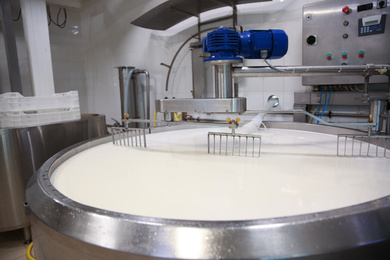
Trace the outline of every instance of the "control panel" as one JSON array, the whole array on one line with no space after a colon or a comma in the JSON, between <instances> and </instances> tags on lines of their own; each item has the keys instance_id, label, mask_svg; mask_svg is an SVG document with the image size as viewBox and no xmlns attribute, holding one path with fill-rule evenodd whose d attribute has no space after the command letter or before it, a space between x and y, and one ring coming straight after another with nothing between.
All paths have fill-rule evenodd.
<instances>
[{"instance_id":1,"label":"control panel","mask_svg":"<svg viewBox=\"0 0 390 260\"><path fill-rule=\"evenodd\" d=\"M376 15L365 17L359 19L359 36L369 35L376 34L384 33L385 31L386 18L386 14L381 14L383 15Z\"/></svg>"},{"instance_id":2,"label":"control panel","mask_svg":"<svg viewBox=\"0 0 390 260\"><path fill-rule=\"evenodd\" d=\"M323 1L303 6L303 66L342 65L388 64L390 63L390 49L388 46L390 42L390 29L389 20L390 6L387 0L333 0L329 1ZM363 84L365 79L361 76L320 76L316 77L303 77L303 85L333 85L356 84ZM374 76L369 78L371 83L388 83L388 76Z\"/></svg>"}]
</instances>

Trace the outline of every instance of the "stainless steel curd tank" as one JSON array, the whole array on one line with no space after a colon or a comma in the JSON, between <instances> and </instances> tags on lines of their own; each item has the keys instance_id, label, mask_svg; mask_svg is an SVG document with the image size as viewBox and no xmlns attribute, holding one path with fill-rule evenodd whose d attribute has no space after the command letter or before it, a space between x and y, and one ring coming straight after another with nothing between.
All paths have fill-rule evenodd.
<instances>
[{"instance_id":1,"label":"stainless steel curd tank","mask_svg":"<svg viewBox=\"0 0 390 260\"><path fill-rule=\"evenodd\" d=\"M53 186L51 178L54 171L77 155L111 141L110 137L87 142L83 144L67 148L49 159L31 179L27 188L27 200L31 210L31 223L35 252L37 260L52 259L204 259L284 259L288 258L303 259L386 259L389 253L390 235L390 196L386 196L358 204L314 213L254 219L232 220L205 220L164 218L116 212L101 208L82 204L66 196ZM347 133L352 131L328 127L293 123L267 123L268 128L303 130L328 134ZM85 194L89 194L95 184L93 180L85 188ZM129 204L130 196L117 199L124 204ZM267 172L271 175L277 173L279 165L275 165L274 172ZM222 158L232 158L213 155L216 161ZM222 182L218 181L210 186L215 187ZM244 160L263 160L259 157ZM386 157L381 163L390 163ZM132 163L132 158L128 158L129 167ZM106 172L112 177L115 172ZM148 149L154 149L151 143ZM268 199L273 204L271 195ZM144 195L140 194L140 202ZM101 194L106 192L103 188Z\"/></svg>"},{"instance_id":2,"label":"stainless steel curd tank","mask_svg":"<svg viewBox=\"0 0 390 260\"><path fill-rule=\"evenodd\" d=\"M106 135L105 117L101 115L84 114L80 120L70 121L59 123L28 127L12 128L4 128L0 129L0 215L0 232L18 229L28 227L29 221L24 205L25 199L25 188L30 177L41 167L44 162L56 153L69 146L82 141L92 138L100 137Z\"/></svg>"}]
</instances>

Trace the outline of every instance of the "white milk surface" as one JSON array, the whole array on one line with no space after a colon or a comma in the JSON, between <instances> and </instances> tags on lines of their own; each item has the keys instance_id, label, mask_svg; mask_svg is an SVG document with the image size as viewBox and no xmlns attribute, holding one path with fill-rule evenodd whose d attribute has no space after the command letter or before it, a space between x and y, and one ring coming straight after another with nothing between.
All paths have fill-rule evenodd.
<instances>
[{"instance_id":1,"label":"white milk surface","mask_svg":"<svg viewBox=\"0 0 390 260\"><path fill-rule=\"evenodd\" d=\"M358 204L386 196L390 194L390 159L380 158L336 157L337 136L294 130L268 129L262 131L261 158L207 154L207 134L211 128L201 129L181 130L147 135L147 148L115 146L110 142L84 151L67 160L56 169L51 178L53 185L62 193L73 200L86 205L117 212L153 217L192 220L243 220L269 218L319 212Z\"/></svg>"}]
</instances>

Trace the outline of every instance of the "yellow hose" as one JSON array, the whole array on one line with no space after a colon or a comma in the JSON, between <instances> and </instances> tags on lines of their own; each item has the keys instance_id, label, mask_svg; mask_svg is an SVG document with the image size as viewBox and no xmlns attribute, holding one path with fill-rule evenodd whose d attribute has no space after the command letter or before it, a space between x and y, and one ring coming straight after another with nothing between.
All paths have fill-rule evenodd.
<instances>
[{"instance_id":1,"label":"yellow hose","mask_svg":"<svg viewBox=\"0 0 390 260\"><path fill-rule=\"evenodd\" d=\"M182 116L182 113L177 114L175 113L174 112L174 117L175 121L179 121L179 117ZM157 115L157 111L155 111L153 118L153 120L156 120ZM156 127L156 123L153 123L153 126Z\"/></svg>"},{"instance_id":2,"label":"yellow hose","mask_svg":"<svg viewBox=\"0 0 390 260\"><path fill-rule=\"evenodd\" d=\"M178 115L175 113L174 112L175 121L179 121L179 117L183 114L181 113L178 114Z\"/></svg>"},{"instance_id":3,"label":"yellow hose","mask_svg":"<svg viewBox=\"0 0 390 260\"><path fill-rule=\"evenodd\" d=\"M31 242L27 249L26 254L26 259L29 260L36 260L36 259L32 257L31 252L33 246L33 242Z\"/></svg>"},{"instance_id":4,"label":"yellow hose","mask_svg":"<svg viewBox=\"0 0 390 260\"><path fill-rule=\"evenodd\" d=\"M155 111L153 118L153 120L156 120L157 115L157 111ZM156 123L153 123L153 126L156 127Z\"/></svg>"}]
</instances>

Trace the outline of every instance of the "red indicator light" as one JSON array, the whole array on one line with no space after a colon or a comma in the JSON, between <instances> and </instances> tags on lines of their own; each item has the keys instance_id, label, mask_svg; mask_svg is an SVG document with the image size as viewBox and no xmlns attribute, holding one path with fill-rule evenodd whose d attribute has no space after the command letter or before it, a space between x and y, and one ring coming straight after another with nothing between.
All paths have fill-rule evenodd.
<instances>
[{"instance_id":1,"label":"red indicator light","mask_svg":"<svg viewBox=\"0 0 390 260\"><path fill-rule=\"evenodd\" d=\"M342 8L342 12L346 14L349 14L351 10L350 10L349 6L346 6Z\"/></svg>"}]
</instances>

